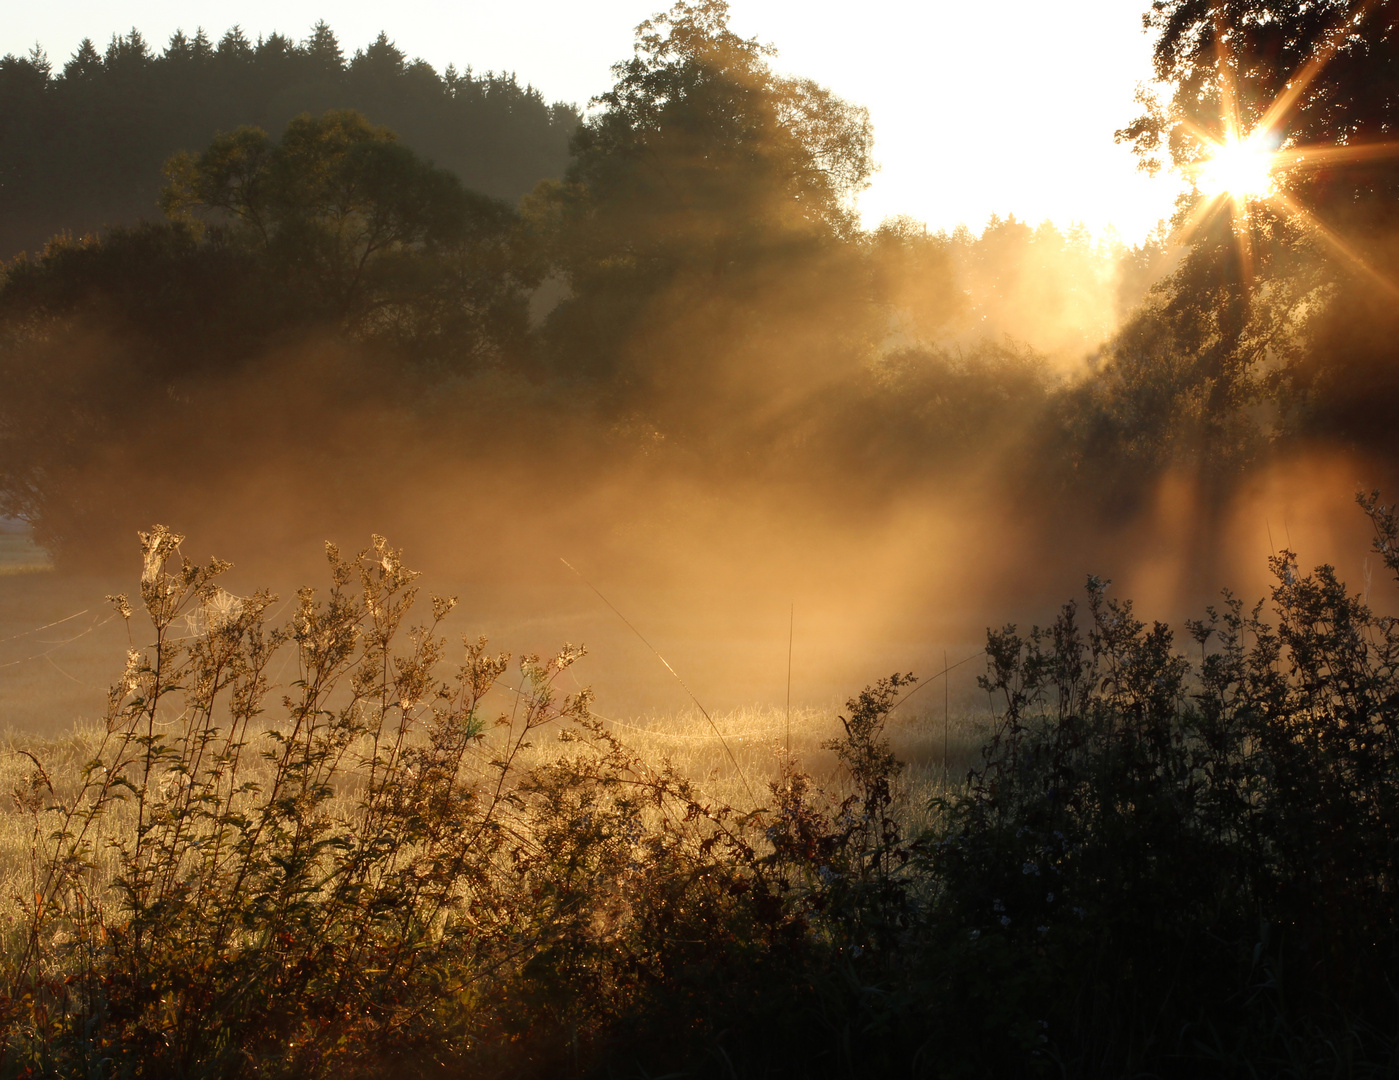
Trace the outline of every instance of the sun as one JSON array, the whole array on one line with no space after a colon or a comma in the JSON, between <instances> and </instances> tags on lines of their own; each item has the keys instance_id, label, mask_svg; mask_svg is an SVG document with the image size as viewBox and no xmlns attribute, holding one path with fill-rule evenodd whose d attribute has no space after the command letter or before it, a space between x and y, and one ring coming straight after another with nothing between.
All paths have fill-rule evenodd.
<instances>
[{"instance_id":1,"label":"sun","mask_svg":"<svg viewBox=\"0 0 1399 1080\"><path fill-rule=\"evenodd\" d=\"M1214 143L1198 174L1197 184L1206 194L1215 197L1229 197L1239 204L1265 198L1275 193L1275 170L1279 165L1278 154L1268 146L1266 140L1256 135L1244 139L1230 138L1221 143Z\"/></svg>"},{"instance_id":2,"label":"sun","mask_svg":"<svg viewBox=\"0 0 1399 1080\"><path fill-rule=\"evenodd\" d=\"M1285 134L1289 118L1310 88L1354 30L1354 21L1374 6L1366 0L1360 16L1348 15L1327 33L1312 56L1292 73L1281 92L1255 117L1240 110L1239 77L1226 34L1216 36L1216 66L1220 108L1217 125L1208 129L1183 118L1181 128L1204 154L1183 171L1200 197L1181 223L1180 235L1188 241L1224 208L1230 209L1246 289L1252 275L1254 226L1264 218L1252 212L1265 204L1275 218L1291 221L1399 298L1399 284L1369 264L1360 252L1303 202L1308 173L1399 156L1399 140L1351 142L1297 143Z\"/></svg>"}]
</instances>

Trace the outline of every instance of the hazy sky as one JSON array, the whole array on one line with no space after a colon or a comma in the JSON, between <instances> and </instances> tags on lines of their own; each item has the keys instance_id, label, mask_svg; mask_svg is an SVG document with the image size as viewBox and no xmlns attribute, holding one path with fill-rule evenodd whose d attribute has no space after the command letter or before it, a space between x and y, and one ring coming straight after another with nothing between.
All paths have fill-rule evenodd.
<instances>
[{"instance_id":1,"label":"hazy sky","mask_svg":"<svg viewBox=\"0 0 1399 1080\"><path fill-rule=\"evenodd\" d=\"M996 4L949 0L845 0L732 0L732 24L737 32L777 45L779 69L814 78L872 111L881 170L860 203L867 224L901 212L940 228L964 222L978 229L991 213L1118 228L1126 239L1137 240L1171 212L1175 181L1140 175L1128 150L1113 143L1113 132L1135 115L1134 88L1149 76L1149 43L1139 20L1148 0L1009 0ZM137 26L153 45L162 45L174 29L203 27L215 38L236 22L252 37L276 30L301 39L320 17L332 26L348 54L385 30L410 57L421 57L436 66L512 71L550 98L583 104L610 84L609 64L630 55L634 25L660 8L662 0L537 0L529 5L411 0L379 4L292 0L59 0L49 4L9 4L0 29L0 52L23 52L38 41L59 66L88 35L101 47L115 33Z\"/></svg>"}]
</instances>

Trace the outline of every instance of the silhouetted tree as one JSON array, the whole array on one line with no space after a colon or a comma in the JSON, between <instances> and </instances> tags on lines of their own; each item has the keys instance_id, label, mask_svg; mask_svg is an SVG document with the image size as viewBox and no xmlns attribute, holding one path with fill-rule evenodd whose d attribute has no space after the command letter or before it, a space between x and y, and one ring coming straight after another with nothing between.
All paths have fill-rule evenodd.
<instances>
[{"instance_id":1,"label":"silhouetted tree","mask_svg":"<svg viewBox=\"0 0 1399 1080\"><path fill-rule=\"evenodd\" d=\"M509 205L466 191L454 175L425 161L354 112L294 119L279 142L253 127L222 135L202 154L173 158L164 202L175 220L112 230L100 238L57 238L38 258L13 260L0 276L0 376L13 390L0 403L0 509L27 517L59 556L112 533L113 521L140 504L138 493L172 487L186 462L212 468L222 452L219 420L230 395L255 399L278 359L303 360L315 341L328 358L322 377L344 385L343 393L387 411L397 401L411 407L428 380L518 363L527 331L527 298L540 274ZM334 416L317 417L309 398L301 422L333 444ZM200 446L208 438L207 452L170 459L170 445Z\"/></svg>"},{"instance_id":2,"label":"silhouetted tree","mask_svg":"<svg viewBox=\"0 0 1399 1080\"><path fill-rule=\"evenodd\" d=\"M1399 159L1388 145L1399 113L1399 31L1393 6L1348 0L1162 0L1143 20L1155 36L1155 75L1169 87L1168 101L1147 97L1143 114L1117 134L1133 144L1148 169L1170 164L1190 176L1217 143L1250 138L1278 151L1273 172L1278 196L1258 199L1188 197L1175 218L1185 250L1180 265L1115 349L1108 375L1119 416L1113 422L1141 443L1148 428L1162 434L1149 456L1178 459L1181 448L1216 474L1234 473L1274 437L1328 438L1392 457L1399 448L1391 418L1399 402L1399 324L1393 309L1399 263ZM1192 418L1183 428L1171 416Z\"/></svg>"},{"instance_id":3,"label":"silhouetted tree","mask_svg":"<svg viewBox=\"0 0 1399 1080\"><path fill-rule=\"evenodd\" d=\"M453 348L481 360L506 337L524 333L523 293L538 281L513 228L514 213L507 205L466 190L453 174L423 161L385 129L372 126L358 113L345 111L295 118L276 144L261 129L246 127L218 137L201 155L177 155L166 168L171 181L162 197L162 207L175 220L206 221L233 247L252 251L281 285L322 317L371 335L391 326L413 338L422 360L438 352L424 338L449 332Z\"/></svg>"}]
</instances>

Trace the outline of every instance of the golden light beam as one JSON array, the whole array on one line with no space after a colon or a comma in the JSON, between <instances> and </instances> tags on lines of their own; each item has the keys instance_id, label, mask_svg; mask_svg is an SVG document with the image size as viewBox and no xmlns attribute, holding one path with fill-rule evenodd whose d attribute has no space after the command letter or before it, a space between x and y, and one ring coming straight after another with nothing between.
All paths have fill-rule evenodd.
<instances>
[{"instance_id":1,"label":"golden light beam","mask_svg":"<svg viewBox=\"0 0 1399 1080\"><path fill-rule=\"evenodd\" d=\"M1232 77L1236 67L1233 57L1229 34L1223 18L1223 4L1215 4L1214 9L1214 43L1216 70L1221 98L1221 119L1225 128L1225 139L1238 137L1240 130L1240 119L1236 86Z\"/></svg>"},{"instance_id":2,"label":"golden light beam","mask_svg":"<svg viewBox=\"0 0 1399 1080\"><path fill-rule=\"evenodd\" d=\"M1292 172L1324 167L1330 165L1359 163L1399 156L1399 140L1355 145L1326 146L1316 145L1280 148L1274 155L1278 163L1277 169Z\"/></svg>"},{"instance_id":3,"label":"golden light beam","mask_svg":"<svg viewBox=\"0 0 1399 1080\"><path fill-rule=\"evenodd\" d=\"M1235 227L1233 231L1239 248L1241 283L1245 300L1249 299L1253 291L1254 279L1254 256L1251 231L1248 227L1246 215L1242 228ZM1242 205L1240 200L1234 199L1236 205Z\"/></svg>"},{"instance_id":4,"label":"golden light beam","mask_svg":"<svg viewBox=\"0 0 1399 1080\"><path fill-rule=\"evenodd\" d=\"M1304 94L1380 0L1364 0L1322 35L1315 52L1288 80L1284 88L1267 107L1261 119L1246 132L1240 112L1235 59L1221 4L1214 6L1214 46L1222 138L1185 119L1179 123L1207 155L1186 173L1197 189L1206 188L1181 225L1184 238L1193 235L1227 200L1240 210L1234 229L1246 289L1252 278L1252 248L1247 209L1249 201L1272 203L1319 235L1325 243L1387 291L1399 297L1399 285L1373 267L1337 233L1285 192L1278 181L1287 174L1399 156L1399 140L1340 146L1288 146L1270 150L1263 148Z\"/></svg>"},{"instance_id":5,"label":"golden light beam","mask_svg":"<svg viewBox=\"0 0 1399 1080\"><path fill-rule=\"evenodd\" d=\"M1395 297L1399 299L1399 284L1372 266L1342 237L1317 217L1285 193L1280 191L1272 197L1290 213L1307 224L1310 229L1320 236L1335 250L1373 281Z\"/></svg>"},{"instance_id":6,"label":"golden light beam","mask_svg":"<svg viewBox=\"0 0 1399 1080\"><path fill-rule=\"evenodd\" d=\"M1191 210L1183 229L1186 235L1190 235L1201 227L1205 221L1214 211L1223 200L1223 195L1212 195L1200 199Z\"/></svg>"},{"instance_id":7,"label":"golden light beam","mask_svg":"<svg viewBox=\"0 0 1399 1080\"><path fill-rule=\"evenodd\" d=\"M1277 148L1269 158L1247 148L1250 143L1261 144L1279 130L1281 123L1350 36L1369 15L1379 0L1366 0L1345 15L1330 29L1324 32L1314 54L1288 79L1284 88L1266 109L1262 118L1246 130L1240 106L1231 33L1225 22L1223 5L1214 5L1213 45L1220 102L1221 135L1207 132L1189 121L1182 125L1208 153L1207 162L1198 164L1195 179L1210 169L1209 161L1222 162L1217 172L1235 172L1235 178L1217 177L1212 186L1227 188L1239 200L1266 193L1272 182L1264 182L1264 176L1272 177L1284 169L1320 166L1337 162L1358 161L1399 152L1399 148L1387 144L1369 144L1365 150L1352 151L1347 148ZM1245 171L1254 173L1250 179L1242 176ZM1262 162L1251 162L1249 158L1262 158Z\"/></svg>"}]
</instances>

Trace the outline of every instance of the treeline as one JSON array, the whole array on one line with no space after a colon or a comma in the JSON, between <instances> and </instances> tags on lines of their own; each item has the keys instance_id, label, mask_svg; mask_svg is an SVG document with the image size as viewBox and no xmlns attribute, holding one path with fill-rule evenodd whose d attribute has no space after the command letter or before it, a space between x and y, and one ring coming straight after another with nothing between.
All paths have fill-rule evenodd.
<instances>
[{"instance_id":1,"label":"treeline","mask_svg":"<svg viewBox=\"0 0 1399 1080\"><path fill-rule=\"evenodd\" d=\"M252 40L236 25L215 42L200 29L192 37L178 31L159 52L136 30L114 37L102 52L87 38L59 70L38 47L27 56L7 55L0 63L0 258L38 249L56 233L82 234L108 225L131 224L155 216L163 162L175 152L204 147L219 132L250 124L278 132L299 113L350 107L391 128L418 153L457 174L472 189L514 202L542 178L561 175L568 161L568 141L580 119L574 106L547 103L533 87L520 84L513 74L436 71L423 60L409 60L385 34L347 57L331 28L322 22L301 43L276 33Z\"/></svg>"},{"instance_id":2,"label":"treeline","mask_svg":"<svg viewBox=\"0 0 1399 1080\"><path fill-rule=\"evenodd\" d=\"M904 221L862 233L851 208L872 169L869 117L812 82L774 75L761 47L730 32L721 3L681 7L644 30L638 56L616 68L617 83L574 139L565 176L537 184L517 208L472 191L467 177L419 154L417 146L351 109L301 115L278 130L237 126L164 163L163 220L111 228L99 236L55 239L40 255L11 261L0 286L0 365L9 386L2 432L5 510L26 517L60 558L99 550L155 512L182 520L198 519L209 482L276 461L311 491L324 489L324 460L346 461L371 503L386 461L537 462L565 443L571 483L637 458L719 479L782 479L829 493L831 477L864 474L866 495L1013 443L1043 406L1054 376L1049 358L1077 364L1083 341L1036 329L1071 298L1109 323L1122 249L1099 249L1084 235L997 221L981 237L930 235Z\"/></svg>"}]
</instances>

